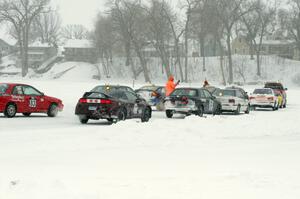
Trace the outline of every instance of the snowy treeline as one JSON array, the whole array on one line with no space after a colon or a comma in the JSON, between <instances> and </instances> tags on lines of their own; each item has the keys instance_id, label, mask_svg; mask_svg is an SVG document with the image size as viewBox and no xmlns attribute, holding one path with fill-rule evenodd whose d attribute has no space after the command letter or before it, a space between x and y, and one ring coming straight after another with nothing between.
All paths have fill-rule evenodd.
<instances>
[{"instance_id":1,"label":"snowy treeline","mask_svg":"<svg viewBox=\"0 0 300 199\"><path fill-rule=\"evenodd\" d=\"M112 65L121 57L125 57L124 64L120 64L122 71L129 72L134 79L142 75L146 82L152 82L154 71L161 71L165 77L174 74L183 81L188 82L194 79L195 74L203 73L204 75L210 66L208 56L219 56L218 74L223 83L233 83L240 75L245 80L243 68L233 56L232 39L242 34L251 48L250 56L256 60L255 71L252 78L262 79L264 77L262 57L261 56L263 38L271 36L276 39L286 39L295 41L295 48L300 49L300 0L291 0L283 9L278 1L246 0L182 0L175 6L173 1L157 0L108 0L105 6L105 11L98 14L94 30L88 31L82 24L72 24L62 27L58 10L51 8L51 0L1 0L0 5L0 22L8 27L10 35L16 38L22 67L22 75L26 76L28 72L28 46L30 42L38 40L58 46L63 39L92 39L99 52L99 59L107 73L117 67ZM196 59L202 59L198 71L193 70L192 46L191 41L196 42L200 49ZM157 57L159 62L155 67L148 61ZM207 43L211 49L211 54L207 54Z\"/></svg>"}]
</instances>

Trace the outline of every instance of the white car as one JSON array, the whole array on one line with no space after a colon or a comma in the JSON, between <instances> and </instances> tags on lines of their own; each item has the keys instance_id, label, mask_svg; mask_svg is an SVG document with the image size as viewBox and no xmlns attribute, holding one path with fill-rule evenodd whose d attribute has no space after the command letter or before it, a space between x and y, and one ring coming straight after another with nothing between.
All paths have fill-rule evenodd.
<instances>
[{"instance_id":1,"label":"white car","mask_svg":"<svg viewBox=\"0 0 300 199\"><path fill-rule=\"evenodd\" d=\"M250 104L253 109L260 108L272 108L274 111L279 109L280 104L277 96L274 90L270 88L263 88L261 89L255 89L253 93L253 94L250 95Z\"/></svg>"},{"instance_id":2,"label":"white car","mask_svg":"<svg viewBox=\"0 0 300 199\"><path fill-rule=\"evenodd\" d=\"M250 107L249 98L247 94L244 90L240 88L230 87L231 88L221 89L215 95L217 99L217 100L221 102L222 110L222 112L233 112L237 115L243 112L247 114L251 113L250 112Z\"/></svg>"}]
</instances>

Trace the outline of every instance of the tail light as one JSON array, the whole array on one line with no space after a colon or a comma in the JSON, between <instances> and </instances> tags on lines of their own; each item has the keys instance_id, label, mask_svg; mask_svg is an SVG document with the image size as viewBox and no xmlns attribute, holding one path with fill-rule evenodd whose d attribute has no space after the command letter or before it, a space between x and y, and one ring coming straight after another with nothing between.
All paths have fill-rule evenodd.
<instances>
[{"instance_id":1,"label":"tail light","mask_svg":"<svg viewBox=\"0 0 300 199\"><path fill-rule=\"evenodd\" d=\"M87 103L87 99L83 98L82 97L79 101L79 103Z\"/></svg>"},{"instance_id":2,"label":"tail light","mask_svg":"<svg viewBox=\"0 0 300 199\"><path fill-rule=\"evenodd\" d=\"M235 101L234 99L233 99L229 99L229 103L233 103L234 105Z\"/></svg>"},{"instance_id":3,"label":"tail light","mask_svg":"<svg viewBox=\"0 0 300 199\"><path fill-rule=\"evenodd\" d=\"M252 97L252 96L248 98L251 100L255 99L255 97Z\"/></svg>"},{"instance_id":4,"label":"tail light","mask_svg":"<svg viewBox=\"0 0 300 199\"><path fill-rule=\"evenodd\" d=\"M182 97L182 103L184 104L188 104L188 98L186 97Z\"/></svg>"},{"instance_id":5,"label":"tail light","mask_svg":"<svg viewBox=\"0 0 300 199\"><path fill-rule=\"evenodd\" d=\"M101 99L100 102L100 104L112 104L112 101L108 99Z\"/></svg>"},{"instance_id":6,"label":"tail light","mask_svg":"<svg viewBox=\"0 0 300 199\"><path fill-rule=\"evenodd\" d=\"M273 101L274 99L274 97L268 97L269 102L270 101Z\"/></svg>"}]
</instances>

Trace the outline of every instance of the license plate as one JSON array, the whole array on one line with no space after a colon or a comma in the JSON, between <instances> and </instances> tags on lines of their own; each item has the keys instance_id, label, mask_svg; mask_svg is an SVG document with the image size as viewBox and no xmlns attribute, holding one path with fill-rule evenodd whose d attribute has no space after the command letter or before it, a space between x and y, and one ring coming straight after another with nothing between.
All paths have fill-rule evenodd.
<instances>
[{"instance_id":1,"label":"license plate","mask_svg":"<svg viewBox=\"0 0 300 199\"><path fill-rule=\"evenodd\" d=\"M95 106L90 106L89 105L88 110L93 111L94 111L98 108Z\"/></svg>"}]
</instances>

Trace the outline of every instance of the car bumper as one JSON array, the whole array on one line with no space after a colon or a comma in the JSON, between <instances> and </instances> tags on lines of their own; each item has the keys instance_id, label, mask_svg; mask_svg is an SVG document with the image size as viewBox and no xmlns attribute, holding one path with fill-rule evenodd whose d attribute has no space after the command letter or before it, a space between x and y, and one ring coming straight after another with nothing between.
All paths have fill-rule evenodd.
<instances>
[{"instance_id":1,"label":"car bumper","mask_svg":"<svg viewBox=\"0 0 300 199\"><path fill-rule=\"evenodd\" d=\"M253 107L263 107L261 108L266 107L273 107L275 103L276 102L252 102L249 104Z\"/></svg>"},{"instance_id":2,"label":"car bumper","mask_svg":"<svg viewBox=\"0 0 300 199\"><path fill-rule=\"evenodd\" d=\"M165 110L170 110L176 112L188 113L190 112L197 111L198 109L198 108L194 106L192 107L187 106L189 107L181 107L166 105L165 108Z\"/></svg>"},{"instance_id":3,"label":"car bumper","mask_svg":"<svg viewBox=\"0 0 300 199\"><path fill-rule=\"evenodd\" d=\"M232 112L237 110L238 106L239 105L227 104L222 104L222 111L228 111Z\"/></svg>"},{"instance_id":4,"label":"car bumper","mask_svg":"<svg viewBox=\"0 0 300 199\"><path fill-rule=\"evenodd\" d=\"M117 118L117 115L115 111L111 111L110 109L104 107L94 106L97 108L94 110L89 110L89 105L77 105L77 106L75 110L75 115L81 116L85 116L91 119L108 119L112 118L113 119Z\"/></svg>"}]
</instances>

